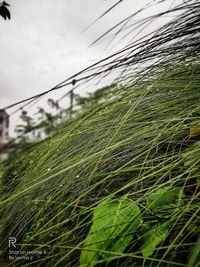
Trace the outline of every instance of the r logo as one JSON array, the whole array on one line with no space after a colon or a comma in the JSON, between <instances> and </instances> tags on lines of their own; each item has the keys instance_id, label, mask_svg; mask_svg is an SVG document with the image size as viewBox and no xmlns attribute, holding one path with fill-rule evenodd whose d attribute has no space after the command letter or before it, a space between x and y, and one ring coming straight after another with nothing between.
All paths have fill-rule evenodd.
<instances>
[{"instance_id":1,"label":"r logo","mask_svg":"<svg viewBox=\"0 0 200 267\"><path fill-rule=\"evenodd\" d=\"M12 247L16 248L16 244L15 246L16 241L17 241L15 237L9 237L9 248Z\"/></svg>"}]
</instances>

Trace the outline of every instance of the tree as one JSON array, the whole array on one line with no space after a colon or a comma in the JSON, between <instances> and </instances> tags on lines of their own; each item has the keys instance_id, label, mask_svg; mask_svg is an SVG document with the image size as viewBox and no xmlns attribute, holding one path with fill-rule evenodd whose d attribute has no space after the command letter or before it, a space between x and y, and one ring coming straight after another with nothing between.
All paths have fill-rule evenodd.
<instances>
[{"instance_id":1,"label":"tree","mask_svg":"<svg viewBox=\"0 0 200 267\"><path fill-rule=\"evenodd\" d=\"M99 89L94 92L90 93L88 93L88 96L80 96L79 94L75 94L75 97L76 103L79 107L80 105L82 109L89 108L98 104L99 103L105 102L106 100L111 98L113 95L113 91L117 92L116 91L116 84L113 84L106 86Z\"/></svg>"},{"instance_id":2,"label":"tree","mask_svg":"<svg viewBox=\"0 0 200 267\"><path fill-rule=\"evenodd\" d=\"M26 144L29 138L30 137L26 136L30 131L33 136L35 134L34 129L35 131L35 124L33 119L28 115L27 111L22 110L20 117L23 123L24 124L17 125L15 131L17 134L21 144Z\"/></svg>"},{"instance_id":3,"label":"tree","mask_svg":"<svg viewBox=\"0 0 200 267\"><path fill-rule=\"evenodd\" d=\"M7 17L9 20L11 17L10 12L7 7L7 6L11 6L9 4L4 1L1 3L0 4L0 16L2 16L6 21Z\"/></svg>"}]
</instances>

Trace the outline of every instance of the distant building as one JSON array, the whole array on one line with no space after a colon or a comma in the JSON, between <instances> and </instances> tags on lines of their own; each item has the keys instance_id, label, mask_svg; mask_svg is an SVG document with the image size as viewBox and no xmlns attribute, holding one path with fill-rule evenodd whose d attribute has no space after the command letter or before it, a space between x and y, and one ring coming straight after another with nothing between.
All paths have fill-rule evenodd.
<instances>
[{"instance_id":1,"label":"distant building","mask_svg":"<svg viewBox=\"0 0 200 267\"><path fill-rule=\"evenodd\" d=\"M8 157L8 153L5 149L5 148L9 141L9 116L7 112L5 110L1 109L0 110L0 160L6 159Z\"/></svg>"}]
</instances>

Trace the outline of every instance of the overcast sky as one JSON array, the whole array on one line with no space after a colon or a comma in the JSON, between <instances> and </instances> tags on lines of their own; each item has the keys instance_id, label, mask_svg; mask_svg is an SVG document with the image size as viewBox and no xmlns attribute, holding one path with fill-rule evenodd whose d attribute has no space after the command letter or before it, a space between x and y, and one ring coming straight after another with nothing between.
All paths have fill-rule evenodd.
<instances>
[{"instance_id":1,"label":"overcast sky","mask_svg":"<svg viewBox=\"0 0 200 267\"><path fill-rule=\"evenodd\" d=\"M125 0L103 19L94 25L86 31L82 31L100 15L118 0L32 0L6 0L10 5L11 17L11 21L5 21L0 17L0 31L1 35L0 44L0 57L1 61L0 70L0 109L15 102L48 89L85 67L111 53L111 49L105 49L107 43L102 43L89 48L88 47L93 41L108 29L122 19L131 14L146 4L149 0ZM158 6L154 7L154 11L168 7L173 1L168 0L164 7ZM143 16L148 14L142 14Z\"/></svg>"}]
</instances>

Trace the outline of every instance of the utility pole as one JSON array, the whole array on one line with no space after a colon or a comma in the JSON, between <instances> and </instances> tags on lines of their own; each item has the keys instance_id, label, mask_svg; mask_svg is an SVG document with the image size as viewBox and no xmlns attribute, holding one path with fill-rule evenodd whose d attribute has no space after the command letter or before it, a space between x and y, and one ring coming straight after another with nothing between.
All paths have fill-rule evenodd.
<instances>
[{"instance_id":1,"label":"utility pole","mask_svg":"<svg viewBox=\"0 0 200 267\"><path fill-rule=\"evenodd\" d=\"M73 111L74 99L74 86L76 85L76 81L74 78L72 81L72 85L73 87L71 91L69 92L70 102L69 113L69 117L71 120Z\"/></svg>"},{"instance_id":2,"label":"utility pole","mask_svg":"<svg viewBox=\"0 0 200 267\"><path fill-rule=\"evenodd\" d=\"M69 114L69 118L71 119L72 118L73 106L74 96L73 89L69 92L70 100Z\"/></svg>"}]
</instances>

